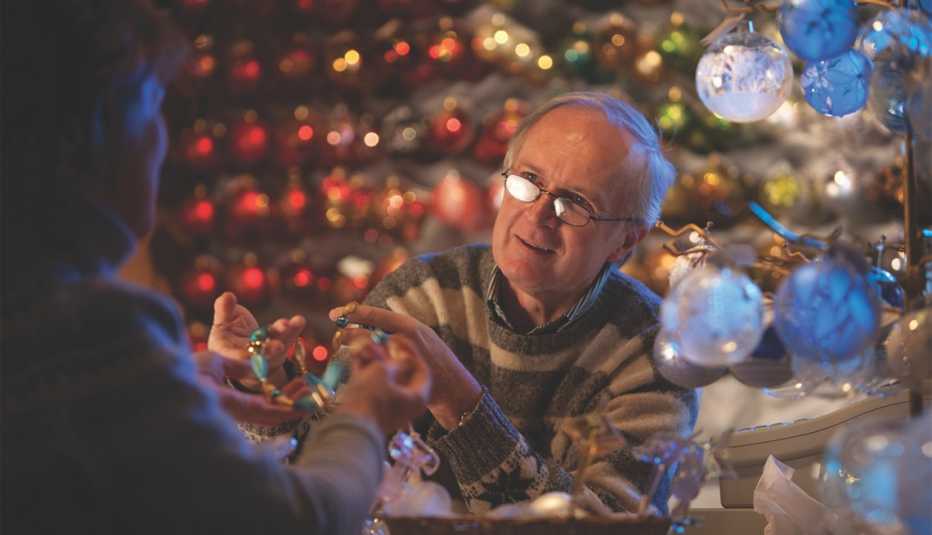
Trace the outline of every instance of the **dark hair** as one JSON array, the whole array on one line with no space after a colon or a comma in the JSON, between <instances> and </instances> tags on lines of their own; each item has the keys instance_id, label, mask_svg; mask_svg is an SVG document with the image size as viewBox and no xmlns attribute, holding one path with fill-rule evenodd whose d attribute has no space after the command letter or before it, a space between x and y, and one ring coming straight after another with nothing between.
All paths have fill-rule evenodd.
<instances>
[{"instance_id":1,"label":"dark hair","mask_svg":"<svg viewBox=\"0 0 932 535\"><path fill-rule=\"evenodd\" d=\"M106 139L115 117L133 103L143 82L151 75L157 76L167 85L187 54L187 41L166 16L158 11L146 0L28 0L3 3L3 107L4 139L3 156L4 210L64 193L80 186L78 178L99 174L107 168Z\"/></svg>"}]
</instances>

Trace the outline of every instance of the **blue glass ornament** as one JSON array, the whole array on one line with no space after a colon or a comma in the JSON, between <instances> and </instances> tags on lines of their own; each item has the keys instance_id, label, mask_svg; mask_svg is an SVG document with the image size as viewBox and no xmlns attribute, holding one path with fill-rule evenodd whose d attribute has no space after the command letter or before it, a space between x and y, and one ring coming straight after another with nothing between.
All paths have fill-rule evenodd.
<instances>
[{"instance_id":1,"label":"blue glass ornament","mask_svg":"<svg viewBox=\"0 0 932 535\"><path fill-rule=\"evenodd\" d=\"M780 30L787 47L805 61L816 61L835 57L851 47L857 35L856 6L852 0L788 0L783 2L780 11Z\"/></svg>"},{"instance_id":2,"label":"blue glass ornament","mask_svg":"<svg viewBox=\"0 0 932 535\"><path fill-rule=\"evenodd\" d=\"M897 9L886 11L874 18L863 26L858 34L857 47L871 60L881 57L892 55L902 56L911 55L926 57L932 55L932 27L927 16L920 11Z\"/></svg>"},{"instance_id":3,"label":"blue glass ornament","mask_svg":"<svg viewBox=\"0 0 932 535\"><path fill-rule=\"evenodd\" d=\"M852 113L862 108L866 104L869 90L871 63L860 51L849 50L839 56L807 64L800 79L805 98L814 109L825 115L839 117Z\"/></svg>"},{"instance_id":4,"label":"blue glass ornament","mask_svg":"<svg viewBox=\"0 0 932 535\"><path fill-rule=\"evenodd\" d=\"M904 433L905 451L899 462L897 482L898 486L897 500L899 515L909 535L927 535L932 533L932 486L928 483L932 482L932 411L927 411L924 415L911 423Z\"/></svg>"},{"instance_id":5,"label":"blue glass ornament","mask_svg":"<svg viewBox=\"0 0 932 535\"><path fill-rule=\"evenodd\" d=\"M906 298L905 291L894 276L886 270L875 266L870 271L867 275L867 280L873 289L876 295L880 297L885 304L893 308L904 310Z\"/></svg>"},{"instance_id":6,"label":"blue glass ornament","mask_svg":"<svg viewBox=\"0 0 932 535\"><path fill-rule=\"evenodd\" d=\"M882 59L878 57L874 61L874 67L871 77L869 101L869 108L877 120L884 126L893 132L900 133L905 133L907 129L906 109L908 94L907 95L906 79L910 66L900 61L901 58Z\"/></svg>"},{"instance_id":7,"label":"blue glass ornament","mask_svg":"<svg viewBox=\"0 0 932 535\"><path fill-rule=\"evenodd\" d=\"M879 329L880 309L877 299L863 275L839 253L830 252L818 260L802 265L791 273L780 286L774 300L774 326L793 358L795 369L798 358L825 367L828 376L842 363L855 360L875 338Z\"/></svg>"}]
</instances>

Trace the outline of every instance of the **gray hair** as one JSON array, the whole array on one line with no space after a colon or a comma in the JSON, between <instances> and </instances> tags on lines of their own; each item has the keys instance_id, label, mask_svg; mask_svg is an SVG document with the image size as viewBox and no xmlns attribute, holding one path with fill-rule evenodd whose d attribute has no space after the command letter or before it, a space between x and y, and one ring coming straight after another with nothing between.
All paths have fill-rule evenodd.
<instances>
[{"instance_id":1,"label":"gray hair","mask_svg":"<svg viewBox=\"0 0 932 535\"><path fill-rule=\"evenodd\" d=\"M625 130L634 137L623 166L625 176L634 194L626 216L641 218L650 228L659 217L661 205L665 194L676 178L676 170L670 161L664 156L659 135L646 118L629 103L602 93L592 92L570 92L551 99L525 118L510 141L504 160L504 169L511 168L516 154L520 149L530 128L549 112L559 107L570 106L593 108L601 111L609 122L620 130Z\"/></svg>"}]
</instances>

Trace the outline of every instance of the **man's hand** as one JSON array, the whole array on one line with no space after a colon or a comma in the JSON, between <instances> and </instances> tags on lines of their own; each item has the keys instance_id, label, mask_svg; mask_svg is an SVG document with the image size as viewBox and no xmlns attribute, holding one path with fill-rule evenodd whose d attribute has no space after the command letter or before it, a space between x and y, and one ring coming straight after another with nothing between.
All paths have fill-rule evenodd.
<instances>
[{"instance_id":1,"label":"man's hand","mask_svg":"<svg viewBox=\"0 0 932 535\"><path fill-rule=\"evenodd\" d=\"M260 394L249 394L232 389L225 385L225 378L237 379L241 381L253 375L248 361L232 358L207 351L194 354L194 359L198 369L200 382L205 387L215 392L218 396L222 407L237 421L266 426L273 426L298 419L302 416L302 413L291 408L269 402ZM299 378L281 388L284 394L293 399L308 395L307 385Z\"/></svg>"},{"instance_id":2,"label":"man's hand","mask_svg":"<svg viewBox=\"0 0 932 535\"><path fill-rule=\"evenodd\" d=\"M253 314L243 306L238 304L235 295L229 291L215 299L213 323L208 338L208 350L230 358L248 361L250 356L247 350L250 336L259 326ZM305 318L296 315L289 319L280 319L271 324L268 329L270 338L265 347L265 353L269 366L269 381L279 387L283 386L286 381L286 376L282 367L287 357L287 351L296 341L306 324ZM256 387L255 377L244 378L244 384Z\"/></svg>"},{"instance_id":3,"label":"man's hand","mask_svg":"<svg viewBox=\"0 0 932 535\"><path fill-rule=\"evenodd\" d=\"M431 393L431 374L425 361L419 356L415 347L401 335L393 335L385 346L373 342L368 331L354 328L355 333L349 333L346 339L354 349L352 356L353 371L348 382L343 386L338 395L340 402L335 411L353 414L374 421L386 435L399 429L424 412Z\"/></svg>"},{"instance_id":4,"label":"man's hand","mask_svg":"<svg viewBox=\"0 0 932 535\"><path fill-rule=\"evenodd\" d=\"M441 426L448 430L455 428L458 424L461 416L475 407L482 395L481 385L463 365L456 356L432 329L412 317L376 307L361 305L347 317L351 322L374 326L394 335L400 335L411 345L413 352L424 358L433 378L433 393L427 406ZM329 316L333 320L344 314L346 308L340 307L330 311Z\"/></svg>"}]
</instances>

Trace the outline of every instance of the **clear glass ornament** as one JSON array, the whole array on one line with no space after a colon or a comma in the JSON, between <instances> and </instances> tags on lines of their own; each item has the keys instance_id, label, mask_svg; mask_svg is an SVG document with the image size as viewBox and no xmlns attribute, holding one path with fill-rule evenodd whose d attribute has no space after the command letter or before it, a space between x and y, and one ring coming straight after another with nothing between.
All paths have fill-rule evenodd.
<instances>
[{"instance_id":1,"label":"clear glass ornament","mask_svg":"<svg viewBox=\"0 0 932 535\"><path fill-rule=\"evenodd\" d=\"M908 535L927 535L932 532L932 470L932 411L927 411L923 416L913 421L904 432L904 440L905 450L898 464L896 501L898 505L898 513Z\"/></svg>"},{"instance_id":2,"label":"clear glass ornament","mask_svg":"<svg viewBox=\"0 0 932 535\"><path fill-rule=\"evenodd\" d=\"M857 50L849 50L836 57L807 64L800 78L800 83L806 100L814 109L825 115L839 117L858 111L866 104L869 91L871 64L867 57Z\"/></svg>"},{"instance_id":3,"label":"clear glass ornament","mask_svg":"<svg viewBox=\"0 0 932 535\"><path fill-rule=\"evenodd\" d=\"M790 0L782 3L780 10L780 32L787 47L805 61L816 61L835 57L851 47L857 35L856 4L851 0Z\"/></svg>"},{"instance_id":4,"label":"clear glass ornament","mask_svg":"<svg viewBox=\"0 0 932 535\"><path fill-rule=\"evenodd\" d=\"M766 118L779 108L792 91L793 71L789 56L781 46L763 35L752 32L735 32L724 36L711 45L700 60L696 72L696 87L701 100L711 111L728 120L736 122L752 122Z\"/></svg>"},{"instance_id":5,"label":"clear glass ornament","mask_svg":"<svg viewBox=\"0 0 932 535\"><path fill-rule=\"evenodd\" d=\"M927 57L932 55L932 27L927 16L918 10L896 9L885 11L864 24L858 34L856 47L872 60L886 56L895 55L899 56L912 55Z\"/></svg>"},{"instance_id":6,"label":"clear glass ornament","mask_svg":"<svg viewBox=\"0 0 932 535\"><path fill-rule=\"evenodd\" d=\"M682 356L694 364L707 367L719 367L743 361L757 346L764 330L762 295L758 287L743 273L731 268L705 265L690 272L678 283L664 300L661 307L661 322L664 330L672 334L677 338Z\"/></svg>"},{"instance_id":7,"label":"clear glass ornament","mask_svg":"<svg viewBox=\"0 0 932 535\"><path fill-rule=\"evenodd\" d=\"M822 501L839 515L841 524L839 533L872 533L874 529L892 528L898 524L897 509L897 469L906 450L900 421L887 419L875 419L850 422L832 439L826 451L820 473Z\"/></svg>"},{"instance_id":8,"label":"clear glass ornament","mask_svg":"<svg viewBox=\"0 0 932 535\"><path fill-rule=\"evenodd\" d=\"M661 330L655 341L654 348L654 360L657 371L665 378L672 383L685 388L697 388L711 384L726 374L729 369L722 367L710 368L694 364L683 357L679 349L679 343L668 332Z\"/></svg>"}]
</instances>

